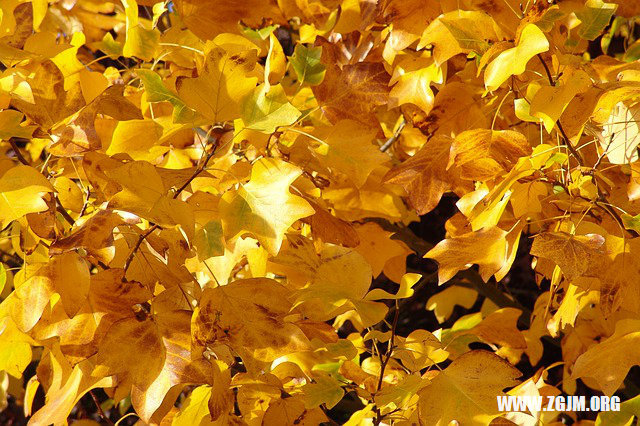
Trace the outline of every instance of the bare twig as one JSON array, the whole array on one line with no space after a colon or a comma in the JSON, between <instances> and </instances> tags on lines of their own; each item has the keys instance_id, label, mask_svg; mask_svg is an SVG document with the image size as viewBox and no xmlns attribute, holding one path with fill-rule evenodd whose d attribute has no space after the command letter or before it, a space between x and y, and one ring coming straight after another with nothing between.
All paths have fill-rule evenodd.
<instances>
[{"instance_id":1,"label":"bare twig","mask_svg":"<svg viewBox=\"0 0 640 426\"><path fill-rule=\"evenodd\" d=\"M15 154L17 159L23 164L29 166L30 164L22 154L19 148L13 139L9 139L9 142Z\"/></svg>"},{"instance_id":2,"label":"bare twig","mask_svg":"<svg viewBox=\"0 0 640 426\"><path fill-rule=\"evenodd\" d=\"M401 122L396 130L392 136L380 147L380 151L383 152L387 151L393 144L398 138L399 136L406 124L404 117L403 117Z\"/></svg>"},{"instance_id":3,"label":"bare twig","mask_svg":"<svg viewBox=\"0 0 640 426\"><path fill-rule=\"evenodd\" d=\"M610 204L607 199L605 194L598 184L595 178L595 172L592 176L592 181L596 187L598 194L598 201L594 203L600 207L615 220L622 230L625 230L624 224L619 214L607 204ZM575 158L579 165L579 166L584 167L585 165L584 161L580 154L573 146L559 119L558 118L557 125L558 129L568 149ZM555 82L552 76L549 68L541 54L537 55L544 68L551 86L555 86ZM634 236L638 236L638 233L632 230L626 230Z\"/></svg>"},{"instance_id":4,"label":"bare twig","mask_svg":"<svg viewBox=\"0 0 640 426\"><path fill-rule=\"evenodd\" d=\"M93 400L96 406L98 413L103 420L108 424L110 425L114 425L114 423L107 417L102 408L98 399L93 390L90 390L89 393Z\"/></svg>"},{"instance_id":5,"label":"bare twig","mask_svg":"<svg viewBox=\"0 0 640 426\"><path fill-rule=\"evenodd\" d=\"M55 197L56 205L56 209L61 215L69 224L73 226L75 223L75 221L61 204L57 196Z\"/></svg>"},{"instance_id":6,"label":"bare twig","mask_svg":"<svg viewBox=\"0 0 640 426\"><path fill-rule=\"evenodd\" d=\"M391 359L392 354L395 348L395 342L396 330L398 322L399 315L398 303L396 299L395 304L395 308L393 321L391 329L391 336L388 345L386 353L381 361L380 374L378 380L376 393L381 390L383 383L385 371L388 364ZM376 407L376 418L374 421L374 425L379 425L382 421L384 416L383 416L379 407Z\"/></svg>"},{"instance_id":7,"label":"bare twig","mask_svg":"<svg viewBox=\"0 0 640 426\"><path fill-rule=\"evenodd\" d=\"M562 137L567 147L567 148L576 159L576 160L581 167L584 166L584 161L579 153L572 144L561 123L559 119L556 123ZM549 81L549 84L553 87L556 83L546 62L541 54L537 54L537 56L543 66Z\"/></svg>"}]
</instances>

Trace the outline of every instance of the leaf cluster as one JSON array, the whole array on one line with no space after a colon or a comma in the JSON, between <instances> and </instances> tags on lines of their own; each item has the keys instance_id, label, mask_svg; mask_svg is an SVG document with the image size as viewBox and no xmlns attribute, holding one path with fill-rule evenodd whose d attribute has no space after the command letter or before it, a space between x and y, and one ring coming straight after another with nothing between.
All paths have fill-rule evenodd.
<instances>
[{"instance_id":1,"label":"leaf cluster","mask_svg":"<svg viewBox=\"0 0 640 426\"><path fill-rule=\"evenodd\" d=\"M109 423L135 417L149 425L450 424L545 424L579 417L571 412L499 412L497 395L541 396L598 393L624 396L621 413L599 415L595 424L629 424L637 413L637 391L628 372L640 362L637 349L640 332L640 126L640 48L634 32L640 5L629 1L410 0L342 1L246 0L138 0L57 2L13 0L0 2L0 406L19 401L30 425L66 425L89 395L97 405L94 421ZM456 208L433 245L411 232L409 225L453 198ZM535 304L519 299L510 271L527 255L535 275ZM407 261L420 256L437 262L437 272L407 268ZM433 327L401 326L422 316L432 318ZM551 362L543 343L559 348L562 358Z\"/></svg>"}]
</instances>

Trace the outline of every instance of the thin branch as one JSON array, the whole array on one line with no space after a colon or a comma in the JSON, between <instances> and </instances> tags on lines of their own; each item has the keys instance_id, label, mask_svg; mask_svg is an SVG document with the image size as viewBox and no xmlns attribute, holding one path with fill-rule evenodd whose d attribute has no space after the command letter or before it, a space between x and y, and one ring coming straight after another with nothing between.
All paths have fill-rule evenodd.
<instances>
[{"instance_id":1,"label":"thin branch","mask_svg":"<svg viewBox=\"0 0 640 426\"><path fill-rule=\"evenodd\" d=\"M104 421L110 425L115 425L106 415L103 410L98 399L93 390L90 390L89 393L93 400L100 416Z\"/></svg>"},{"instance_id":2,"label":"thin branch","mask_svg":"<svg viewBox=\"0 0 640 426\"><path fill-rule=\"evenodd\" d=\"M13 139L9 139L9 142L15 154L17 159L23 164L29 166L30 164L22 154L19 148Z\"/></svg>"},{"instance_id":3,"label":"thin branch","mask_svg":"<svg viewBox=\"0 0 640 426\"><path fill-rule=\"evenodd\" d=\"M610 208L604 203L608 203L606 196L598 184L595 178L595 172L592 175L592 181L596 187L598 194L598 200L595 204L600 207L616 221L623 231L625 230L624 224L619 214L614 210ZM571 153L576 159L580 167L584 167L585 165L584 161L579 153L572 144L559 119L558 118L557 125L558 129L567 147ZM549 68L541 54L536 55L541 62L546 73L551 87L556 85ZM632 230L626 230L634 236L638 236L638 233Z\"/></svg>"},{"instance_id":4,"label":"thin branch","mask_svg":"<svg viewBox=\"0 0 640 426\"><path fill-rule=\"evenodd\" d=\"M132 262L138 249L139 249L143 241L152 233L159 228L159 225L155 224L142 234L139 237L136 243L131 251L128 256L123 267L124 272L122 278L123 282L125 279L126 273Z\"/></svg>"},{"instance_id":5,"label":"thin branch","mask_svg":"<svg viewBox=\"0 0 640 426\"><path fill-rule=\"evenodd\" d=\"M380 147L380 151L383 152L387 151L395 142L404 128L406 124L406 121L403 116L402 120L397 129L391 137Z\"/></svg>"},{"instance_id":6,"label":"thin branch","mask_svg":"<svg viewBox=\"0 0 640 426\"><path fill-rule=\"evenodd\" d=\"M75 224L75 220L69 214L63 206L61 205L59 200L57 196L55 197L56 201L56 209L67 222L68 223L72 226Z\"/></svg>"},{"instance_id":7,"label":"thin branch","mask_svg":"<svg viewBox=\"0 0 640 426\"><path fill-rule=\"evenodd\" d=\"M584 166L584 161L580 155L572 144L561 123L558 118L557 126L566 145L568 149L575 158L580 166ZM554 87L556 83L546 62L540 53L536 55L543 66L549 82L550 86Z\"/></svg>"},{"instance_id":8,"label":"thin branch","mask_svg":"<svg viewBox=\"0 0 640 426\"><path fill-rule=\"evenodd\" d=\"M391 329L391 336L388 345L386 353L382 361L381 365L379 378L378 380L376 393L380 391L382 387L384 378L385 371L388 364L391 359L392 354L395 348L395 342L396 330L398 322L399 316L399 311L396 299L395 304L395 309L393 321ZM374 425L378 425L383 421L383 416L379 407L376 407L376 418L374 421Z\"/></svg>"}]
</instances>

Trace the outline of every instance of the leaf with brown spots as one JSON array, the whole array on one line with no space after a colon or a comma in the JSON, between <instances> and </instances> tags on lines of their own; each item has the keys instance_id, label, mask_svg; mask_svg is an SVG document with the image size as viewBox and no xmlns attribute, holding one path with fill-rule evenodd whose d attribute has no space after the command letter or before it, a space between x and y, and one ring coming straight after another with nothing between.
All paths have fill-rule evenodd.
<instances>
[{"instance_id":1,"label":"leaf with brown spots","mask_svg":"<svg viewBox=\"0 0 640 426\"><path fill-rule=\"evenodd\" d=\"M328 67L322 84L314 88L314 92L323 110L331 122L335 123L346 118L358 121L369 126L375 122L374 110L387 103L390 90L389 86L390 76L382 64L365 62L345 66L341 69L334 65Z\"/></svg>"},{"instance_id":2,"label":"leaf with brown spots","mask_svg":"<svg viewBox=\"0 0 640 426\"><path fill-rule=\"evenodd\" d=\"M538 236L534 239L531 249L531 254L542 258L549 259L559 266L565 276L570 280L580 277L589 270L589 268L599 264L605 253L603 245L606 240L600 235L595 234L581 235L573 235L561 232L555 233L545 233Z\"/></svg>"},{"instance_id":3,"label":"leaf with brown spots","mask_svg":"<svg viewBox=\"0 0 640 426\"><path fill-rule=\"evenodd\" d=\"M444 136L436 136L428 141L415 155L387 173L384 179L389 183L399 184L404 187L413 208L420 214L427 213L435 208L446 191L450 190L451 186L447 165L449 161L452 139Z\"/></svg>"},{"instance_id":4,"label":"leaf with brown spots","mask_svg":"<svg viewBox=\"0 0 640 426\"><path fill-rule=\"evenodd\" d=\"M115 253L113 230L117 225L125 223L121 217L112 211L103 209L87 220L66 237L54 242L51 246L51 254L58 254L63 253L81 248L85 249L89 255L107 264L111 262Z\"/></svg>"},{"instance_id":5,"label":"leaf with brown spots","mask_svg":"<svg viewBox=\"0 0 640 426\"><path fill-rule=\"evenodd\" d=\"M246 1L228 0L177 0L174 5L187 27L196 35L204 40L212 39L218 34L227 32L236 33L240 23L254 27L260 24L263 18L269 18L281 23L286 22L279 9L277 0L250 0Z\"/></svg>"},{"instance_id":6,"label":"leaf with brown spots","mask_svg":"<svg viewBox=\"0 0 640 426\"><path fill-rule=\"evenodd\" d=\"M77 112L86 104L79 84L73 85L68 91L64 91L64 76L58 67L51 60L43 61L36 70L35 75L29 82L35 103L30 103L18 98L12 99L11 104L44 129L49 130L62 120Z\"/></svg>"},{"instance_id":7,"label":"leaf with brown spots","mask_svg":"<svg viewBox=\"0 0 640 426\"><path fill-rule=\"evenodd\" d=\"M56 134L61 138L51 148L52 152L60 156L72 156L90 150L96 150L102 148L103 142L97 132L95 125L96 115L101 114L106 115L116 120L123 121L143 118L139 109L123 96L124 85L114 85L109 87L86 106L82 110L74 120L68 125L57 129Z\"/></svg>"},{"instance_id":8,"label":"leaf with brown spots","mask_svg":"<svg viewBox=\"0 0 640 426\"><path fill-rule=\"evenodd\" d=\"M262 278L235 281L225 286L204 290L199 306L194 313L193 328L193 340L202 346L227 345L242 356L247 364L254 358L260 361L270 362L281 356L309 348L309 343L303 332L294 324L285 320L292 306L288 299L288 290L273 280Z\"/></svg>"},{"instance_id":9,"label":"leaf with brown spots","mask_svg":"<svg viewBox=\"0 0 640 426\"><path fill-rule=\"evenodd\" d=\"M173 387L181 384L202 383L209 383L212 376L211 366L208 361L202 358L192 357L191 351L190 318L192 314L188 311L177 311L168 313L153 315L141 320L135 317L121 320L114 323L100 344L97 356L97 366L92 375L115 375L118 380L116 400L131 393L132 405L143 420L147 422L161 405L166 395Z\"/></svg>"}]
</instances>

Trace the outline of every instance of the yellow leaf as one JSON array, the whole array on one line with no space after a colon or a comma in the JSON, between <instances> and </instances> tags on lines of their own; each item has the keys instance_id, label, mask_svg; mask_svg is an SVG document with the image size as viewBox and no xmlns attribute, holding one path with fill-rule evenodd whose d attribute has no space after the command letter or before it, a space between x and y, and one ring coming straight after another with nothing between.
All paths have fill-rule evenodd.
<instances>
[{"instance_id":1,"label":"yellow leaf","mask_svg":"<svg viewBox=\"0 0 640 426\"><path fill-rule=\"evenodd\" d=\"M490 314L479 324L467 332L473 334L479 337L484 341L488 343L516 349L526 349L527 346L524 338L517 326L518 319L523 312L515 308L502 308Z\"/></svg>"},{"instance_id":2,"label":"yellow leaf","mask_svg":"<svg viewBox=\"0 0 640 426\"><path fill-rule=\"evenodd\" d=\"M599 138L599 142L607 157L612 164L629 164L638 160L638 155L637 148L640 143L640 127L637 122L640 121L640 105L636 104L628 105L622 102L615 105L611 115L603 125L602 138Z\"/></svg>"},{"instance_id":3,"label":"yellow leaf","mask_svg":"<svg viewBox=\"0 0 640 426\"><path fill-rule=\"evenodd\" d=\"M176 83L178 94L185 104L212 122L219 122L230 121L240 117L242 101L254 90L258 79L250 75L257 61L257 49L246 49L235 53L229 52L220 47L214 46L208 54L203 68L199 76L195 78L179 77Z\"/></svg>"},{"instance_id":4,"label":"yellow leaf","mask_svg":"<svg viewBox=\"0 0 640 426\"><path fill-rule=\"evenodd\" d=\"M35 128L34 126L21 126L22 119L24 118L24 115L18 111L12 110L4 110L0 112L0 139L7 140L13 137L22 138L31 138L32 135Z\"/></svg>"},{"instance_id":5,"label":"yellow leaf","mask_svg":"<svg viewBox=\"0 0 640 426\"><path fill-rule=\"evenodd\" d=\"M465 179L484 181L492 178L499 174L512 169L519 158L529 155L532 151L530 143L524 135L516 131L507 130L501 131L496 131L488 129L477 129L463 132L456 137L453 142L448 167L455 165L461 168L461 177Z\"/></svg>"},{"instance_id":6,"label":"yellow leaf","mask_svg":"<svg viewBox=\"0 0 640 426\"><path fill-rule=\"evenodd\" d=\"M187 27L203 40L213 39L217 35L224 32L238 33L240 20L254 28L262 23L263 18L271 18L280 23L286 23L275 1L251 0L239 3L233 0L225 0L213 2L212 0L177 0L174 5Z\"/></svg>"},{"instance_id":7,"label":"yellow leaf","mask_svg":"<svg viewBox=\"0 0 640 426\"><path fill-rule=\"evenodd\" d=\"M314 214L314 209L302 198L289 192L289 187L302 172L297 167L278 159L261 159L253 165L250 181L238 190L225 193L220 203L220 212L225 233L230 239L234 239L244 232L250 232L273 256L279 252L285 232L298 219Z\"/></svg>"},{"instance_id":8,"label":"yellow leaf","mask_svg":"<svg viewBox=\"0 0 640 426\"><path fill-rule=\"evenodd\" d=\"M76 213L80 212L84 204L84 196L78 184L67 177L61 176L56 179L53 185L57 193L58 198L63 207Z\"/></svg>"},{"instance_id":9,"label":"yellow leaf","mask_svg":"<svg viewBox=\"0 0 640 426\"><path fill-rule=\"evenodd\" d=\"M441 65L454 56L461 53L469 53L473 51L481 54L490 48L489 41L497 41L503 37L503 33L496 24L491 15L479 10L468 11L464 10L457 10L447 13L430 23L428 27L423 30L418 46L419 49L428 45L433 45L433 54L436 64Z\"/></svg>"},{"instance_id":10,"label":"yellow leaf","mask_svg":"<svg viewBox=\"0 0 640 426\"><path fill-rule=\"evenodd\" d=\"M394 353L410 371L415 372L422 370L423 368L430 367L447 359L449 354L443 347L438 337L429 331L419 329L413 331L405 338L399 338L398 347ZM440 332L436 331L436 335L440 336Z\"/></svg>"},{"instance_id":11,"label":"yellow leaf","mask_svg":"<svg viewBox=\"0 0 640 426\"><path fill-rule=\"evenodd\" d=\"M313 378L313 382L305 385L301 388L304 395L305 407L309 409L318 407L324 403L328 409L332 409L343 397L345 393L340 382L326 373L318 372Z\"/></svg>"},{"instance_id":12,"label":"yellow leaf","mask_svg":"<svg viewBox=\"0 0 640 426\"><path fill-rule=\"evenodd\" d=\"M33 92L34 103L27 102L20 97L13 98L12 105L14 106L37 124L48 130L56 124L76 112L86 104L79 84L76 84L66 91L64 85L65 80L62 71L51 61L45 61L37 68L33 78L29 82L32 88L38 88Z\"/></svg>"},{"instance_id":13,"label":"yellow leaf","mask_svg":"<svg viewBox=\"0 0 640 426\"><path fill-rule=\"evenodd\" d=\"M253 96L247 97L244 103L242 113L242 119L246 128L268 134L275 132L278 127L290 125L294 123L301 114L288 100L283 88L280 84L272 86L265 84L255 89Z\"/></svg>"},{"instance_id":14,"label":"yellow leaf","mask_svg":"<svg viewBox=\"0 0 640 426\"><path fill-rule=\"evenodd\" d=\"M19 330L11 318L5 317L0 322L0 370L4 371L14 377L21 378L23 372L32 360L32 353L31 344L35 344L28 335Z\"/></svg>"},{"instance_id":15,"label":"yellow leaf","mask_svg":"<svg viewBox=\"0 0 640 426\"><path fill-rule=\"evenodd\" d=\"M400 381L390 386L385 387L375 395L374 400L380 408L393 404L392 408L406 409L408 404L415 399L417 399L416 395L419 390L428 385L429 381L430 380L421 378L419 375L408 375Z\"/></svg>"},{"instance_id":16,"label":"yellow leaf","mask_svg":"<svg viewBox=\"0 0 640 426\"><path fill-rule=\"evenodd\" d=\"M155 52L158 46L160 36L160 32L155 29L148 29L141 23L138 17L138 6L136 0L123 0L122 2L125 8L126 20L126 41L123 50L123 56L128 57L135 56L147 61L151 60L155 56Z\"/></svg>"},{"instance_id":17,"label":"yellow leaf","mask_svg":"<svg viewBox=\"0 0 640 426\"><path fill-rule=\"evenodd\" d=\"M450 365L431 380L431 383L419 392L420 399L418 404L419 416L422 424L431 425L447 425L454 420L463 425L483 426L489 424L491 420L500 414L496 402L496 397L504 395L503 389L518 384L517 378L521 376L520 372L509 363L493 353L482 350L474 350L459 357Z\"/></svg>"},{"instance_id":18,"label":"yellow leaf","mask_svg":"<svg viewBox=\"0 0 640 426\"><path fill-rule=\"evenodd\" d=\"M549 43L543 32L534 24L528 24L521 32L519 41L516 46L501 53L488 65L485 71L485 86L489 92L496 90L512 75L519 75L525 72L527 64L531 58L538 54L545 52L549 49Z\"/></svg>"},{"instance_id":19,"label":"yellow leaf","mask_svg":"<svg viewBox=\"0 0 640 426\"><path fill-rule=\"evenodd\" d=\"M467 309L471 308L477 299L478 294L475 290L460 286L453 285L434 295L429 298L426 305L426 309L433 311L439 323L442 323L448 319L453 312L455 305L461 306Z\"/></svg>"},{"instance_id":20,"label":"yellow leaf","mask_svg":"<svg viewBox=\"0 0 640 426\"><path fill-rule=\"evenodd\" d=\"M211 423L208 402L212 394L212 386L204 385L196 388L191 392L189 396L182 404L179 411L173 419L171 425L174 426L196 426L194 425L205 426Z\"/></svg>"},{"instance_id":21,"label":"yellow leaf","mask_svg":"<svg viewBox=\"0 0 640 426\"><path fill-rule=\"evenodd\" d=\"M615 331L612 335L590 348L577 359L572 370L572 378L590 377L596 380L605 395L611 396L619 389L631 367L640 364L640 360L637 356L637 348L640 341L640 321L632 319L620 319L616 324Z\"/></svg>"},{"instance_id":22,"label":"yellow leaf","mask_svg":"<svg viewBox=\"0 0 640 426\"><path fill-rule=\"evenodd\" d=\"M497 227L492 227L443 240L427 253L424 257L436 260L439 265L438 277L440 285L450 280L458 271L466 269L472 264L478 264L481 277L486 281L493 275L499 271L507 260L507 244L506 240L507 232Z\"/></svg>"},{"instance_id":23,"label":"yellow leaf","mask_svg":"<svg viewBox=\"0 0 640 426\"><path fill-rule=\"evenodd\" d=\"M158 142L162 134L162 126L152 120L129 120L127 121L119 121L115 128L111 142L106 151L107 155L113 155L119 153L127 153L135 159L145 159L151 162L154 158L149 156L149 152Z\"/></svg>"},{"instance_id":24,"label":"yellow leaf","mask_svg":"<svg viewBox=\"0 0 640 426\"><path fill-rule=\"evenodd\" d=\"M281 80L285 73L286 64L285 60L285 56L281 45L273 31L269 35L269 50L265 65L265 81L271 84L276 84Z\"/></svg>"},{"instance_id":25,"label":"yellow leaf","mask_svg":"<svg viewBox=\"0 0 640 426\"><path fill-rule=\"evenodd\" d=\"M416 285L422 277L420 274L408 273L404 274L400 283L400 287L395 295L389 293L381 289L373 289L366 295L365 299L370 300L393 299L397 299L408 298L414 295L414 291L412 287Z\"/></svg>"},{"instance_id":26,"label":"yellow leaf","mask_svg":"<svg viewBox=\"0 0 640 426\"><path fill-rule=\"evenodd\" d=\"M47 395L47 403L31 417L28 424L36 426L47 426L53 424L66 424L68 416L73 408L77 403L86 393L95 388L103 388L115 386L115 382L112 377L93 377L91 374L91 361L87 360L75 366L64 384L56 388L49 388Z\"/></svg>"},{"instance_id":27,"label":"yellow leaf","mask_svg":"<svg viewBox=\"0 0 640 426\"><path fill-rule=\"evenodd\" d=\"M431 139L415 155L387 173L385 177L386 182L399 184L403 186L408 195L412 205L420 215L427 213L435 208L443 195L451 187L447 166L449 161L452 139L444 136L439 136Z\"/></svg>"},{"instance_id":28,"label":"yellow leaf","mask_svg":"<svg viewBox=\"0 0 640 426\"><path fill-rule=\"evenodd\" d=\"M287 300L289 291L274 280L262 278L235 281L225 286L205 289L193 317L193 340L201 345L222 344L228 345L242 356L245 363L251 364L254 358L261 361L271 362L280 356L307 349L309 344L307 339L299 328L285 319L293 305Z\"/></svg>"},{"instance_id":29,"label":"yellow leaf","mask_svg":"<svg viewBox=\"0 0 640 426\"><path fill-rule=\"evenodd\" d=\"M413 58L409 57L398 64L395 69L390 84L394 84L389 96L389 108L400 106L407 103L413 104L419 107L427 114L431 111L434 101L434 94L430 87L432 82L438 83L442 83L443 79L442 69L434 63L432 59L422 58Z\"/></svg>"},{"instance_id":30,"label":"yellow leaf","mask_svg":"<svg viewBox=\"0 0 640 426\"><path fill-rule=\"evenodd\" d=\"M573 98L579 93L585 92L591 85L591 80L586 72L580 70L563 78L564 84L554 87L548 86L544 86L539 89L534 96L530 106L530 114L535 117L542 119L547 132L551 132L559 119Z\"/></svg>"},{"instance_id":31,"label":"yellow leaf","mask_svg":"<svg viewBox=\"0 0 640 426\"><path fill-rule=\"evenodd\" d=\"M171 388L180 384L197 384L210 382L211 367L208 361L191 354L190 311L175 311L156 315L151 318L140 320L135 317L126 318L116 322L112 325L99 346L95 368L92 375L114 375L118 381L118 390L123 395L131 394L132 405L140 417L147 422L162 403Z\"/></svg>"},{"instance_id":32,"label":"yellow leaf","mask_svg":"<svg viewBox=\"0 0 640 426\"><path fill-rule=\"evenodd\" d=\"M48 192L53 192L54 190L52 186L46 178L34 168L23 165L19 165L6 171L0 178L0 229L4 229L9 223L26 215L26 214L44 211L48 209L46 202L41 198Z\"/></svg>"},{"instance_id":33,"label":"yellow leaf","mask_svg":"<svg viewBox=\"0 0 640 426\"><path fill-rule=\"evenodd\" d=\"M603 257L604 253L604 249L603 245L606 240L601 236L596 234L580 235L572 235L564 233L544 233L535 238L531 248L532 255L548 259L556 263L568 279L572 280L584 274L590 268L598 266L598 259Z\"/></svg>"},{"instance_id":34,"label":"yellow leaf","mask_svg":"<svg viewBox=\"0 0 640 426\"><path fill-rule=\"evenodd\" d=\"M307 410L301 397L296 396L288 398L272 400L264 415L262 424L267 425L272 425L292 426L296 425L307 426L318 425L327 421L327 418L323 411L319 408Z\"/></svg>"},{"instance_id":35,"label":"yellow leaf","mask_svg":"<svg viewBox=\"0 0 640 426\"><path fill-rule=\"evenodd\" d=\"M327 130L318 132L318 136L325 143L315 149L318 158L331 169L337 172L343 173L358 187L362 187L373 170L389 158L380 152L375 142L376 130L367 127L353 120L342 120Z\"/></svg>"},{"instance_id":36,"label":"yellow leaf","mask_svg":"<svg viewBox=\"0 0 640 426\"><path fill-rule=\"evenodd\" d=\"M388 101L389 87L389 75L382 64L374 62L359 62L361 63L350 64L340 68L336 65L327 68L324 79L319 86L314 87L314 93L321 107L331 122L335 123L343 119L351 119L369 126L375 120L374 109L378 106L386 105Z\"/></svg>"}]
</instances>

